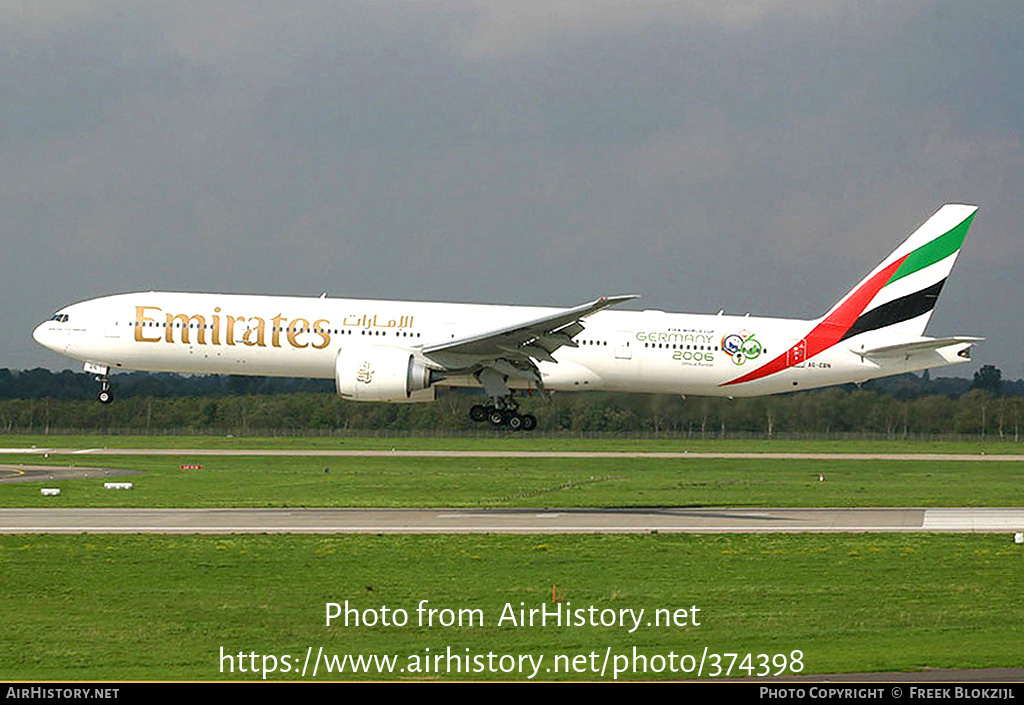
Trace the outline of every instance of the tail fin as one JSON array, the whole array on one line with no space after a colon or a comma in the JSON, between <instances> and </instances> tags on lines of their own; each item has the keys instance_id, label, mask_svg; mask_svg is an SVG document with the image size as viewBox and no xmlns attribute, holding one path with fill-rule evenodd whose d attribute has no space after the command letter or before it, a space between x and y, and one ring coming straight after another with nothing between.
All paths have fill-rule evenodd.
<instances>
[{"instance_id":1,"label":"tail fin","mask_svg":"<svg viewBox=\"0 0 1024 705\"><path fill-rule=\"evenodd\" d=\"M899 333L909 337L909 342L919 342L932 311L973 219L978 206L944 205L890 255L823 316L814 322L814 326L803 339L775 359L740 377L724 382L722 386L752 381L789 368L813 357L837 343L860 334L875 331L886 331L865 353L882 354L894 349L892 344L877 345L890 339L889 333ZM944 347L973 340L966 339L949 342L942 340Z\"/></svg>"},{"instance_id":2,"label":"tail fin","mask_svg":"<svg viewBox=\"0 0 1024 705\"><path fill-rule=\"evenodd\" d=\"M949 274L976 211L977 206L948 204L938 210L887 258L817 321L805 337L779 356L747 374L723 384L723 386L752 381L783 370L810 358L844 340L873 331L884 332L868 352L880 354L894 350L889 333L897 333L909 337L911 343L919 342L939 294ZM953 341L943 340L943 348L974 340L965 339Z\"/></svg>"},{"instance_id":3,"label":"tail fin","mask_svg":"<svg viewBox=\"0 0 1024 705\"><path fill-rule=\"evenodd\" d=\"M843 329L838 339L844 340L860 334L882 329L912 336L921 336L934 308L937 298L953 266L965 236L977 210L973 205L948 204L943 206L854 288L832 307L822 320L822 324Z\"/></svg>"}]
</instances>

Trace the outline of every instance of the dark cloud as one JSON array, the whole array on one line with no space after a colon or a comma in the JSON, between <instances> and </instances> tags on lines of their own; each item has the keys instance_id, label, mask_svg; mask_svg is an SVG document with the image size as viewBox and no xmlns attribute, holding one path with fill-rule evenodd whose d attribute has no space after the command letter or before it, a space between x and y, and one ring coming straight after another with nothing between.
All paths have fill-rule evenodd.
<instances>
[{"instance_id":1,"label":"dark cloud","mask_svg":"<svg viewBox=\"0 0 1024 705\"><path fill-rule=\"evenodd\" d=\"M152 288L426 299L569 305L603 293L640 292L645 307L811 317L821 313L944 201L976 202L982 209L929 329L936 333L988 336L978 356L1013 378L1024 376L1015 352L1022 333L1013 313L1021 304L1024 91L1019 81L1024 13L1018 3L958 4L789 2L693 3L545 2L436 4L234 3L147 6L130 3L50 3L0 27L0 197L6 257L0 291L7 302L1 366L66 365L31 341L32 325L63 303L120 291Z\"/></svg>"}]
</instances>

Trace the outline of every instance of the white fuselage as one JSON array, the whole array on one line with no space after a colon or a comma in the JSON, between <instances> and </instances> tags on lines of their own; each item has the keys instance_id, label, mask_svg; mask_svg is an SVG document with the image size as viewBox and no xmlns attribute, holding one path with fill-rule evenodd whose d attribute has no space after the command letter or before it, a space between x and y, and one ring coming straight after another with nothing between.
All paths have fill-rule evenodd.
<instances>
[{"instance_id":1,"label":"white fuselage","mask_svg":"<svg viewBox=\"0 0 1024 705\"><path fill-rule=\"evenodd\" d=\"M145 292L110 296L70 305L35 330L34 338L48 348L73 359L115 369L199 373L334 378L339 349L373 345L394 346L418 355L421 348L550 314L560 309L515 306L216 294ZM799 344L815 321L766 318L604 310L585 318L585 330L574 337L578 347L563 346L553 354L558 363L538 362L544 388L555 390L591 390L731 396L771 394L849 382L964 361L945 350L882 363L859 356L854 349L867 343L886 343L866 333L757 380L728 384ZM442 386L480 386L472 375L450 375L437 383ZM526 380L508 380L510 388L536 386Z\"/></svg>"}]
</instances>

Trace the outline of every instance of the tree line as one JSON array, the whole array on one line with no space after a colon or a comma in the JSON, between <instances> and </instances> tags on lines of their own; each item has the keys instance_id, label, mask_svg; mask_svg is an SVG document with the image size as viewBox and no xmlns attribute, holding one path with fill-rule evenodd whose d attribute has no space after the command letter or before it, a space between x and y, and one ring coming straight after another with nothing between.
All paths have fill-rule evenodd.
<instances>
[{"instance_id":1,"label":"tree line","mask_svg":"<svg viewBox=\"0 0 1024 705\"><path fill-rule=\"evenodd\" d=\"M172 373L127 372L114 374L112 378L117 398L146 397L158 398L239 396L288 394L299 392L334 394L335 388L333 380L325 379L262 377L233 375L183 375ZM973 389L983 389L995 396L1024 396L1024 380L1004 381L998 368L986 364L972 378L931 378L926 371L923 375L907 374L872 380L860 386L848 385L839 388L851 392L858 388L900 399L907 399L935 395L957 398ZM95 399L98 385L93 375L67 370L55 372L42 368L20 371L0 367L0 400L13 399Z\"/></svg>"},{"instance_id":2,"label":"tree line","mask_svg":"<svg viewBox=\"0 0 1024 705\"><path fill-rule=\"evenodd\" d=\"M117 401L109 406L95 403L96 384L89 375L33 370L19 373L0 369L0 433L65 431L161 433L166 432L229 433L239 434L371 431L486 431L487 427L469 420L468 407L481 401L481 395L453 389L431 404L375 404L348 402L335 395L332 381L130 373L116 376ZM540 395L523 402L544 430L580 433L633 433L679 435L695 438L805 434L828 437L850 434L877 434L892 438L962 434L979 435L1018 441L1024 404L1021 382L1004 382L997 368L985 366L972 380L906 375L855 385L774 396L736 399L590 392Z\"/></svg>"}]
</instances>

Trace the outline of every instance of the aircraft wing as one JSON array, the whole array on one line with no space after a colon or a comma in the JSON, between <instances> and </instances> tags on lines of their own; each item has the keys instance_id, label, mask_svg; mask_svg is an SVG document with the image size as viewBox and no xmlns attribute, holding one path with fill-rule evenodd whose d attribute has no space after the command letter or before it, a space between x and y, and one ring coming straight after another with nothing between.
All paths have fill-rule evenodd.
<instances>
[{"instance_id":1,"label":"aircraft wing","mask_svg":"<svg viewBox=\"0 0 1024 705\"><path fill-rule=\"evenodd\" d=\"M961 336L938 339L926 338L916 341L863 350L853 350L858 356L874 359L884 358L888 359L904 357L960 344L979 342L985 338Z\"/></svg>"},{"instance_id":2,"label":"aircraft wing","mask_svg":"<svg viewBox=\"0 0 1024 705\"><path fill-rule=\"evenodd\" d=\"M603 296L593 301L539 318L465 337L424 347L421 352L427 357L449 368L461 368L484 364L496 360L505 360L533 368L533 360L557 362L552 356L553 352L561 346L577 347L572 338L584 329L581 320L601 310L638 297L634 295Z\"/></svg>"}]
</instances>

